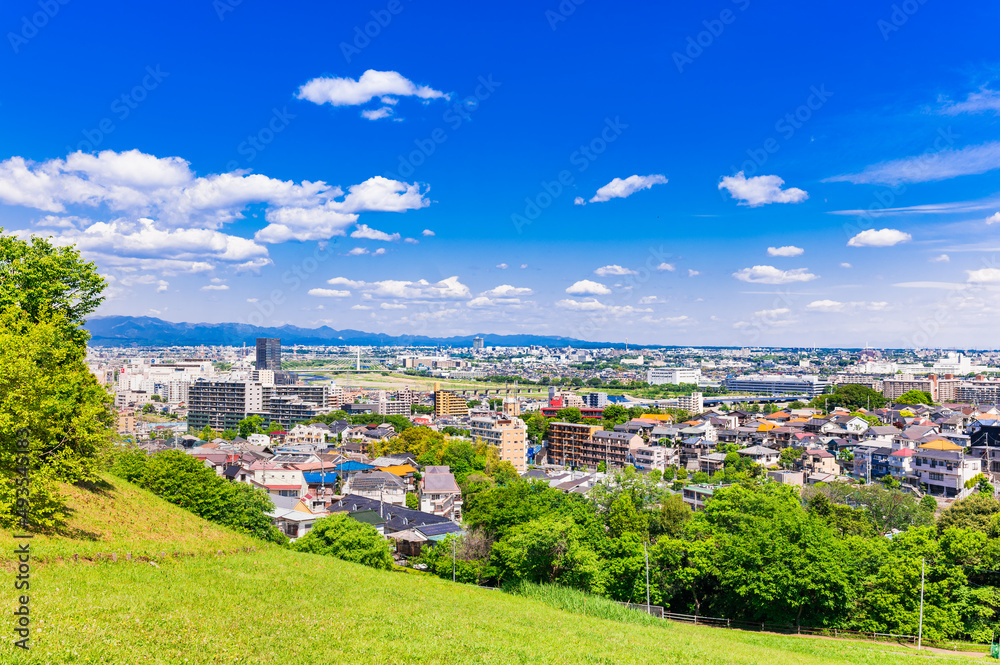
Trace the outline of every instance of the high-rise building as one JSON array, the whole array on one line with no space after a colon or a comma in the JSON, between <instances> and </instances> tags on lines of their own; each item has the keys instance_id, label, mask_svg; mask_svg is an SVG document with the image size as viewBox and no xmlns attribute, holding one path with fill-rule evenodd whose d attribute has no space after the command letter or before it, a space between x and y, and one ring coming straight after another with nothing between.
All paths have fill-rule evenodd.
<instances>
[{"instance_id":1,"label":"high-rise building","mask_svg":"<svg viewBox=\"0 0 1000 665\"><path fill-rule=\"evenodd\" d=\"M445 416L457 416L468 415L468 406L466 400L462 397L450 391L440 390L440 384L434 383L434 414L436 417Z\"/></svg>"},{"instance_id":2,"label":"high-rise building","mask_svg":"<svg viewBox=\"0 0 1000 665\"><path fill-rule=\"evenodd\" d=\"M490 415L470 418L470 434L473 440L480 439L496 449L501 460L510 462L520 475L527 470L526 453L527 427L521 419L514 417L498 417Z\"/></svg>"},{"instance_id":3,"label":"high-rise building","mask_svg":"<svg viewBox=\"0 0 1000 665\"><path fill-rule=\"evenodd\" d=\"M476 351L484 349L484 338L478 336L473 338L473 350Z\"/></svg>"},{"instance_id":4,"label":"high-rise building","mask_svg":"<svg viewBox=\"0 0 1000 665\"><path fill-rule=\"evenodd\" d=\"M256 370L262 370L281 371L281 342L280 338L257 338L256 343Z\"/></svg>"}]
</instances>

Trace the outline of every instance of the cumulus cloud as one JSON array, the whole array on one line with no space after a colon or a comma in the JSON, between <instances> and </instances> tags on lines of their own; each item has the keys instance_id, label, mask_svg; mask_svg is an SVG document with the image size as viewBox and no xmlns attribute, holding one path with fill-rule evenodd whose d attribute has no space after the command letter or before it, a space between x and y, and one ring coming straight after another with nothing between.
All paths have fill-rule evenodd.
<instances>
[{"instance_id":1,"label":"cumulus cloud","mask_svg":"<svg viewBox=\"0 0 1000 665\"><path fill-rule=\"evenodd\" d=\"M940 255L932 257L928 260L931 262L940 263L945 263L950 262L950 258L948 254L940 254Z\"/></svg>"},{"instance_id":2,"label":"cumulus cloud","mask_svg":"<svg viewBox=\"0 0 1000 665\"><path fill-rule=\"evenodd\" d=\"M313 288L308 291L308 295L316 297L341 298L349 297L352 292L345 290L340 290L317 288Z\"/></svg>"},{"instance_id":3,"label":"cumulus cloud","mask_svg":"<svg viewBox=\"0 0 1000 665\"><path fill-rule=\"evenodd\" d=\"M808 194L804 190L797 188L780 189L785 180L775 175L763 175L746 178L742 170L734 176L724 176L718 186L719 190L726 190L733 198L738 200L738 204L753 207L774 203L798 203L808 199Z\"/></svg>"},{"instance_id":4,"label":"cumulus cloud","mask_svg":"<svg viewBox=\"0 0 1000 665\"><path fill-rule=\"evenodd\" d=\"M637 271L625 268L619 265L616 264L612 265L607 265L594 270L595 274L602 277L615 276L638 275Z\"/></svg>"},{"instance_id":5,"label":"cumulus cloud","mask_svg":"<svg viewBox=\"0 0 1000 665\"><path fill-rule=\"evenodd\" d=\"M578 196L574 198L574 205L586 205L586 200L582 197Z\"/></svg>"},{"instance_id":6,"label":"cumulus cloud","mask_svg":"<svg viewBox=\"0 0 1000 665\"><path fill-rule=\"evenodd\" d=\"M350 237L355 238L375 240L391 242L398 242L402 236L398 233L391 234L371 228L364 224L359 224L356 230L351 233Z\"/></svg>"},{"instance_id":7,"label":"cumulus cloud","mask_svg":"<svg viewBox=\"0 0 1000 665\"><path fill-rule=\"evenodd\" d=\"M853 267L851 263L843 262L838 265L842 268L849 269Z\"/></svg>"},{"instance_id":8,"label":"cumulus cloud","mask_svg":"<svg viewBox=\"0 0 1000 665\"><path fill-rule=\"evenodd\" d=\"M804 249L794 246L788 245L790 246L772 247L768 247L767 252L768 256L775 257L793 257L798 256L804 253Z\"/></svg>"},{"instance_id":9,"label":"cumulus cloud","mask_svg":"<svg viewBox=\"0 0 1000 665\"><path fill-rule=\"evenodd\" d=\"M846 302L835 301L827 299L810 302L806 307L806 311L823 312L842 312L862 309L872 311L882 311L888 307L888 303L883 301L869 302L864 301Z\"/></svg>"},{"instance_id":10,"label":"cumulus cloud","mask_svg":"<svg viewBox=\"0 0 1000 665\"><path fill-rule=\"evenodd\" d=\"M884 228L879 230L869 229L862 231L850 239L847 244L853 247L888 247L911 240L912 236L908 233L895 229Z\"/></svg>"},{"instance_id":11,"label":"cumulus cloud","mask_svg":"<svg viewBox=\"0 0 1000 665\"><path fill-rule=\"evenodd\" d=\"M566 293L576 295L607 295L611 293L611 290L603 284L589 280L579 280L566 289Z\"/></svg>"},{"instance_id":12,"label":"cumulus cloud","mask_svg":"<svg viewBox=\"0 0 1000 665\"><path fill-rule=\"evenodd\" d=\"M510 285L504 284L484 292L480 296L503 298L514 298L522 296L528 296L533 294L533 289L525 287L517 287Z\"/></svg>"},{"instance_id":13,"label":"cumulus cloud","mask_svg":"<svg viewBox=\"0 0 1000 665\"><path fill-rule=\"evenodd\" d=\"M394 112L392 108L387 106L384 106L379 108L362 110L359 114L364 118L370 120L376 120L391 117Z\"/></svg>"},{"instance_id":14,"label":"cumulus cloud","mask_svg":"<svg viewBox=\"0 0 1000 665\"><path fill-rule=\"evenodd\" d=\"M258 204L264 206L267 225L255 234L256 243L278 243L293 240L323 240L345 233L345 229L358 221L359 213L378 211L399 212L426 207L430 203L420 185L396 181L377 176L343 190L320 181L295 183L239 171L196 177L188 162L178 157L157 157L134 150L122 152L107 150L94 155L79 152L38 163L16 156L0 162L0 202L57 214L44 218L44 223L72 231L74 227L90 237L127 230L126 223L142 226L140 237L175 232L174 239L191 238L193 233L217 232L220 226L243 219L247 206ZM215 254L220 242L227 242L231 249L261 247L253 241L220 234L210 237L205 254ZM111 220L94 223L66 212L75 209L106 210ZM131 252L127 242L118 244L116 251ZM129 239L144 243L143 237ZM227 256L223 260L244 260Z\"/></svg>"},{"instance_id":15,"label":"cumulus cloud","mask_svg":"<svg viewBox=\"0 0 1000 665\"><path fill-rule=\"evenodd\" d=\"M693 277L701 274L700 271L689 269L688 271L688 275L689 277Z\"/></svg>"},{"instance_id":16,"label":"cumulus cloud","mask_svg":"<svg viewBox=\"0 0 1000 665\"><path fill-rule=\"evenodd\" d=\"M432 237L436 235L435 232L429 229L424 229L421 234L425 237Z\"/></svg>"},{"instance_id":17,"label":"cumulus cloud","mask_svg":"<svg viewBox=\"0 0 1000 665\"><path fill-rule=\"evenodd\" d=\"M613 198L626 198L637 192L648 189L658 184L665 184L669 181L662 175L655 174L645 176L633 175L623 179L617 177L607 184L598 189L595 194L588 202L592 203L609 201ZM583 197L577 197L573 202L578 205L584 205Z\"/></svg>"},{"instance_id":18,"label":"cumulus cloud","mask_svg":"<svg viewBox=\"0 0 1000 665\"><path fill-rule=\"evenodd\" d=\"M986 224L989 225L1000 223L1000 212L997 212L992 215L986 219Z\"/></svg>"},{"instance_id":19,"label":"cumulus cloud","mask_svg":"<svg viewBox=\"0 0 1000 665\"><path fill-rule=\"evenodd\" d=\"M655 269L662 272L673 272L677 269L674 264L664 262L659 264Z\"/></svg>"},{"instance_id":20,"label":"cumulus cloud","mask_svg":"<svg viewBox=\"0 0 1000 665\"><path fill-rule=\"evenodd\" d=\"M948 149L924 153L920 155L882 162L869 166L857 173L839 175L826 179L825 182L848 182L856 184L871 184L894 185L944 180L965 175L982 174L1000 167L1000 140L958 149Z\"/></svg>"},{"instance_id":21,"label":"cumulus cloud","mask_svg":"<svg viewBox=\"0 0 1000 665\"><path fill-rule=\"evenodd\" d=\"M642 305L651 304L661 304L667 301L658 296L644 296L639 299L638 303Z\"/></svg>"},{"instance_id":22,"label":"cumulus cloud","mask_svg":"<svg viewBox=\"0 0 1000 665\"><path fill-rule=\"evenodd\" d=\"M384 310L398 310L407 309L407 305L400 303L381 303L380 308Z\"/></svg>"},{"instance_id":23,"label":"cumulus cloud","mask_svg":"<svg viewBox=\"0 0 1000 665\"><path fill-rule=\"evenodd\" d=\"M500 263L495 266L496 268L501 270L505 270L509 268L509 265L506 263Z\"/></svg>"},{"instance_id":24,"label":"cumulus cloud","mask_svg":"<svg viewBox=\"0 0 1000 665\"><path fill-rule=\"evenodd\" d=\"M466 300L471 299L471 292L468 287L460 282L458 276L453 276L434 283L422 279L417 281L395 280L387 280L368 282L339 277L333 278L327 281L328 285L346 287L359 291L368 296L381 299L424 300Z\"/></svg>"},{"instance_id":25,"label":"cumulus cloud","mask_svg":"<svg viewBox=\"0 0 1000 665\"><path fill-rule=\"evenodd\" d=\"M992 268L984 268L982 269L966 271L968 275L968 282L972 283L991 284L1000 283L1000 269Z\"/></svg>"},{"instance_id":26,"label":"cumulus cloud","mask_svg":"<svg viewBox=\"0 0 1000 665\"><path fill-rule=\"evenodd\" d=\"M755 283L772 284L776 285L810 281L816 279L817 275L809 273L807 268L801 268L789 270L782 270L768 265L759 265L749 268L745 268L733 273L733 277L741 281Z\"/></svg>"},{"instance_id":27,"label":"cumulus cloud","mask_svg":"<svg viewBox=\"0 0 1000 665\"><path fill-rule=\"evenodd\" d=\"M209 284L201 287L201 291L222 291L229 290L229 286L225 284Z\"/></svg>"},{"instance_id":28,"label":"cumulus cloud","mask_svg":"<svg viewBox=\"0 0 1000 665\"><path fill-rule=\"evenodd\" d=\"M310 101L317 104L330 104L334 106L356 106L365 104L378 97L380 102L395 104L397 97L415 97L426 100L448 98L446 94L427 86L416 84L395 71L366 70L357 80L347 77L319 77L312 79L300 87L296 98Z\"/></svg>"}]
</instances>

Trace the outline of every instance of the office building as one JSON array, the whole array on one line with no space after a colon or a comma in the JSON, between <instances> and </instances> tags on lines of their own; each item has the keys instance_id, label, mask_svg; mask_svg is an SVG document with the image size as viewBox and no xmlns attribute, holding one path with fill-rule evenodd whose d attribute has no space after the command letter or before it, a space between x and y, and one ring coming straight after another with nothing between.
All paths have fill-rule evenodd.
<instances>
[{"instance_id":1,"label":"office building","mask_svg":"<svg viewBox=\"0 0 1000 665\"><path fill-rule=\"evenodd\" d=\"M280 338L257 338L256 343L256 370L262 370L281 371L281 342Z\"/></svg>"},{"instance_id":2,"label":"office building","mask_svg":"<svg viewBox=\"0 0 1000 665\"><path fill-rule=\"evenodd\" d=\"M701 379L701 372L700 368L687 368L683 367L677 368L655 367L647 370L647 382L652 385L691 383L698 383Z\"/></svg>"},{"instance_id":3,"label":"office building","mask_svg":"<svg viewBox=\"0 0 1000 665\"><path fill-rule=\"evenodd\" d=\"M723 383L726 389L733 392L772 395L802 395L813 397L823 394L829 382L814 375L745 375L746 376L728 376Z\"/></svg>"}]
</instances>

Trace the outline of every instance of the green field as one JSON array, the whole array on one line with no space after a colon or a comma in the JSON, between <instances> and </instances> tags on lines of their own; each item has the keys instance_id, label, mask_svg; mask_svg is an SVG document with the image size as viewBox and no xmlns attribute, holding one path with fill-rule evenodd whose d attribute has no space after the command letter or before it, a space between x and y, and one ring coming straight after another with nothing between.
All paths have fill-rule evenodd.
<instances>
[{"instance_id":1,"label":"green field","mask_svg":"<svg viewBox=\"0 0 1000 665\"><path fill-rule=\"evenodd\" d=\"M9 638L0 647L0 663L42 663L170 664L249 663L314 665L318 663L605 663L609 665L681 663L703 664L742 663L779 664L858 663L980 661L955 655L916 655L909 647L741 632L677 624L600 606L610 602L596 597L575 608L561 600L573 594L537 594L529 598L453 583L430 576L383 572L325 557L297 553L256 543L257 552L215 555L215 549L236 550L249 541L201 521L135 487L119 482L99 498L75 495L74 538L36 538L34 545L51 560L35 564L31 572L32 650L16 649ZM155 564L138 561L75 563L51 558L78 549L119 552L198 551L203 556L159 559ZM13 583L3 583L5 607L14 607ZM8 576L12 543L9 533L3 535Z\"/></svg>"}]
</instances>

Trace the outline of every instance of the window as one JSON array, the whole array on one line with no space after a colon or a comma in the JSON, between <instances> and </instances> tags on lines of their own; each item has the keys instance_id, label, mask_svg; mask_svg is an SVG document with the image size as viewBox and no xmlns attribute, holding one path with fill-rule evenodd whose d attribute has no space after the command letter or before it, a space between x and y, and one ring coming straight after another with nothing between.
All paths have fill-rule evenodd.
<instances>
[{"instance_id":1,"label":"window","mask_svg":"<svg viewBox=\"0 0 1000 665\"><path fill-rule=\"evenodd\" d=\"M931 480L941 481L944 479L944 475L941 473L930 472L929 476Z\"/></svg>"}]
</instances>

